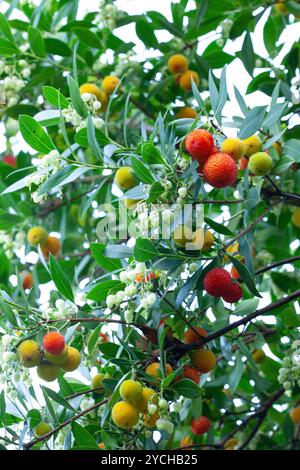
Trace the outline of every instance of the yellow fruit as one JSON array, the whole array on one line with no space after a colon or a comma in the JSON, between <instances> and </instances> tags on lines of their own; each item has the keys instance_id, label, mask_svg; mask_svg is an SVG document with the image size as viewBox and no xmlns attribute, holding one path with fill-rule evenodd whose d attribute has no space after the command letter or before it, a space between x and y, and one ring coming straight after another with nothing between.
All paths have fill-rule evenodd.
<instances>
[{"instance_id":1,"label":"yellow fruit","mask_svg":"<svg viewBox=\"0 0 300 470\"><path fill-rule=\"evenodd\" d=\"M278 3L277 2L274 6L274 10L275 8L276 12L281 14L286 15L289 13L288 9L284 3L282 2Z\"/></svg>"},{"instance_id":2,"label":"yellow fruit","mask_svg":"<svg viewBox=\"0 0 300 470\"><path fill-rule=\"evenodd\" d=\"M48 260L50 253L56 257L58 256L61 250L61 244L59 239L55 237L51 236L48 236L46 244L41 247L41 250L46 260L47 258Z\"/></svg>"},{"instance_id":3,"label":"yellow fruit","mask_svg":"<svg viewBox=\"0 0 300 470\"><path fill-rule=\"evenodd\" d=\"M48 234L46 230L42 227L36 226L37 227L33 227L28 231L27 236L28 243L34 246L42 245L40 246L42 246L46 244L48 238Z\"/></svg>"},{"instance_id":4,"label":"yellow fruit","mask_svg":"<svg viewBox=\"0 0 300 470\"><path fill-rule=\"evenodd\" d=\"M79 89L80 90L80 94L85 94L85 93L89 94L93 94L97 99L99 102L101 99L101 91L99 87L94 84L86 83L82 85L81 85Z\"/></svg>"},{"instance_id":5,"label":"yellow fruit","mask_svg":"<svg viewBox=\"0 0 300 470\"><path fill-rule=\"evenodd\" d=\"M215 367L216 363L216 358L215 354L211 351L203 349L196 349L198 350L192 352L191 356L192 364L196 367L198 368L201 373L207 373L209 372Z\"/></svg>"},{"instance_id":6,"label":"yellow fruit","mask_svg":"<svg viewBox=\"0 0 300 470\"><path fill-rule=\"evenodd\" d=\"M236 138L229 138L224 140L221 147L222 152L229 154L236 161L245 156L246 146L245 142L240 139Z\"/></svg>"},{"instance_id":7,"label":"yellow fruit","mask_svg":"<svg viewBox=\"0 0 300 470\"><path fill-rule=\"evenodd\" d=\"M188 61L186 57L182 54L173 54L168 60L167 67L168 65L168 70L173 74L186 72L188 68Z\"/></svg>"},{"instance_id":8,"label":"yellow fruit","mask_svg":"<svg viewBox=\"0 0 300 470\"><path fill-rule=\"evenodd\" d=\"M138 183L136 176L135 176L131 167L123 167L118 169L115 175L114 182L120 189L124 190L128 190L136 186Z\"/></svg>"},{"instance_id":9,"label":"yellow fruit","mask_svg":"<svg viewBox=\"0 0 300 470\"><path fill-rule=\"evenodd\" d=\"M118 77L114 76L107 76L103 79L102 84L102 88L106 94L107 93L109 95L113 93L118 85L120 81Z\"/></svg>"},{"instance_id":10,"label":"yellow fruit","mask_svg":"<svg viewBox=\"0 0 300 470\"><path fill-rule=\"evenodd\" d=\"M255 153L259 152L262 148L262 142L260 138L258 136L254 135L250 137L249 137L246 139L244 139L244 142L246 146L245 153L248 156L250 156Z\"/></svg>"},{"instance_id":11,"label":"yellow fruit","mask_svg":"<svg viewBox=\"0 0 300 470\"><path fill-rule=\"evenodd\" d=\"M124 400L134 404L142 398L143 393L143 389L142 384L138 382L133 380L126 380L121 384L120 389L120 395Z\"/></svg>"},{"instance_id":12,"label":"yellow fruit","mask_svg":"<svg viewBox=\"0 0 300 470\"><path fill-rule=\"evenodd\" d=\"M282 153L282 146L280 142L276 142L273 145L273 147L277 152L280 156Z\"/></svg>"},{"instance_id":13,"label":"yellow fruit","mask_svg":"<svg viewBox=\"0 0 300 470\"><path fill-rule=\"evenodd\" d=\"M75 370L79 367L81 361L81 357L80 353L76 348L72 347L68 347L68 352L67 359L65 362L61 364L61 368L65 371L67 372L71 372Z\"/></svg>"},{"instance_id":14,"label":"yellow fruit","mask_svg":"<svg viewBox=\"0 0 300 470\"><path fill-rule=\"evenodd\" d=\"M180 247L184 248L187 244L192 242L194 234L190 228L184 225L178 225L174 230L172 236L173 239L176 245Z\"/></svg>"},{"instance_id":15,"label":"yellow fruit","mask_svg":"<svg viewBox=\"0 0 300 470\"><path fill-rule=\"evenodd\" d=\"M158 397L156 393L153 389L146 387L143 388L142 397L137 401L136 406L138 407L139 411L145 414L148 412L148 403L158 404Z\"/></svg>"},{"instance_id":16,"label":"yellow fruit","mask_svg":"<svg viewBox=\"0 0 300 470\"><path fill-rule=\"evenodd\" d=\"M200 78L197 72L190 70L188 70L180 76L179 81L179 85L183 90L188 91L192 89L192 78L196 86L198 87L200 83Z\"/></svg>"},{"instance_id":17,"label":"yellow fruit","mask_svg":"<svg viewBox=\"0 0 300 470\"><path fill-rule=\"evenodd\" d=\"M24 367L29 368L34 367L41 363L42 357L41 351L39 346L37 342L33 340L24 340L18 347L18 353L21 361Z\"/></svg>"},{"instance_id":18,"label":"yellow fruit","mask_svg":"<svg viewBox=\"0 0 300 470\"><path fill-rule=\"evenodd\" d=\"M300 208L296 208L293 213L291 220L293 224L294 225L298 228L300 228Z\"/></svg>"},{"instance_id":19,"label":"yellow fruit","mask_svg":"<svg viewBox=\"0 0 300 470\"><path fill-rule=\"evenodd\" d=\"M259 364L261 364L264 360L266 355L262 349L258 349L252 353L252 356L255 362Z\"/></svg>"},{"instance_id":20,"label":"yellow fruit","mask_svg":"<svg viewBox=\"0 0 300 470\"><path fill-rule=\"evenodd\" d=\"M150 429L154 428L159 417L159 413L157 412L153 415L151 416L147 414L144 414L144 426L149 429Z\"/></svg>"},{"instance_id":21,"label":"yellow fruit","mask_svg":"<svg viewBox=\"0 0 300 470\"><path fill-rule=\"evenodd\" d=\"M123 199L123 203L126 208L129 209L133 208L140 200L138 200L126 198L127 199Z\"/></svg>"},{"instance_id":22,"label":"yellow fruit","mask_svg":"<svg viewBox=\"0 0 300 470\"><path fill-rule=\"evenodd\" d=\"M34 430L34 434L36 438L39 438L47 434L52 430L52 426L49 424L45 422L40 422L36 427Z\"/></svg>"},{"instance_id":23,"label":"yellow fruit","mask_svg":"<svg viewBox=\"0 0 300 470\"><path fill-rule=\"evenodd\" d=\"M160 363L156 362L154 362L147 366L145 373L151 376L155 379L155 382L159 380L159 382L162 378L160 367ZM170 375L173 371L173 369L171 365L170 364L166 364L165 369L165 374L166 376Z\"/></svg>"},{"instance_id":24,"label":"yellow fruit","mask_svg":"<svg viewBox=\"0 0 300 470\"><path fill-rule=\"evenodd\" d=\"M67 359L68 355L68 348L67 344L64 348L64 349L60 354L56 355L49 353L46 351L44 352L44 356L45 360L51 363L60 365L64 363Z\"/></svg>"},{"instance_id":25,"label":"yellow fruit","mask_svg":"<svg viewBox=\"0 0 300 470\"><path fill-rule=\"evenodd\" d=\"M193 247L193 249L197 250L201 250L203 248L204 242L204 232L202 228L199 228L194 232L192 241Z\"/></svg>"},{"instance_id":26,"label":"yellow fruit","mask_svg":"<svg viewBox=\"0 0 300 470\"><path fill-rule=\"evenodd\" d=\"M57 379L58 375L59 375L60 369L59 365L45 362L37 366L37 373L40 378L45 381L50 382L51 382Z\"/></svg>"},{"instance_id":27,"label":"yellow fruit","mask_svg":"<svg viewBox=\"0 0 300 470\"><path fill-rule=\"evenodd\" d=\"M234 449L238 444L239 443L238 439L234 438L231 438L227 440L224 445L224 449L229 450L234 450Z\"/></svg>"},{"instance_id":28,"label":"yellow fruit","mask_svg":"<svg viewBox=\"0 0 300 470\"><path fill-rule=\"evenodd\" d=\"M186 118L195 119L197 115L197 112L191 107L183 107L177 112L176 117L178 119L182 119Z\"/></svg>"},{"instance_id":29,"label":"yellow fruit","mask_svg":"<svg viewBox=\"0 0 300 470\"><path fill-rule=\"evenodd\" d=\"M129 403L124 401L120 401L113 406L111 414L113 422L121 429L129 429L136 425L139 419L139 412L136 407Z\"/></svg>"},{"instance_id":30,"label":"yellow fruit","mask_svg":"<svg viewBox=\"0 0 300 470\"><path fill-rule=\"evenodd\" d=\"M240 243L236 242L233 244L229 245L226 249L226 253L227 253L232 256L237 257L239 248L239 244ZM228 262L230 261L229 257L225 254L224 259L227 263Z\"/></svg>"},{"instance_id":31,"label":"yellow fruit","mask_svg":"<svg viewBox=\"0 0 300 470\"><path fill-rule=\"evenodd\" d=\"M300 406L297 407L292 410L291 409L290 416L291 418L294 423L295 424L299 424L300 422Z\"/></svg>"},{"instance_id":32,"label":"yellow fruit","mask_svg":"<svg viewBox=\"0 0 300 470\"><path fill-rule=\"evenodd\" d=\"M213 246L214 242L214 237L212 233L208 230L206 230L204 237L204 243L202 249L205 251L209 251L212 246Z\"/></svg>"},{"instance_id":33,"label":"yellow fruit","mask_svg":"<svg viewBox=\"0 0 300 470\"><path fill-rule=\"evenodd\" d=\"M267 174L271 169L273 165L273 163L272 159L268 153L264 152L258 152L256 153L251 155L248 165L250 172L254 173L257 176L263 176Z\"/></svg>"},{"instance_id":34,"label":"yellow fruit","mask_svg":"<svg viewBox=\"0 0 300 470\"><path fill-rule=\"evenodd\" d=\"M102 384L102 380L109 377L108 376L107 374L98 373L92 378L92 382L91 384L93 389L97 389L103 386ZM100 390L96 390L95 393L100 393L101 395L102 391Z\"/></svg>"}]
</instances>

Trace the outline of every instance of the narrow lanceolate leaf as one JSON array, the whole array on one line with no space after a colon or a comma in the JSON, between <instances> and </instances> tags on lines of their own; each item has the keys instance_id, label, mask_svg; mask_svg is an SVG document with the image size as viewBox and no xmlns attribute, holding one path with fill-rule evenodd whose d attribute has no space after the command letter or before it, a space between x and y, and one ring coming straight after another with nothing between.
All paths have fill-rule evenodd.
<instances>
[{"instance_id":1,"label":"narrow lanceolate leaf","mask_svg":"<svg viewBox=\"0 0 300 470\"><path fill-rule=\"evenodd\" d=\"M52 279L59 292L65 296L65 297L71 301L74 301L74 297L71 285L69 280L62 268L57 261L53 255L50 255L50 271Z\"/></svg>"},{"instance_id":2,"label":"narrow lanceolate leaf","mask_svg":"<svg viewBox=\"0 0 300 470\"><path fill-rule=\"evenodd\" d=\"M164 164L164 161L159 150L150 142L147 142L143 145L142 150L142 157L144 161L148 164Z\"/></svg>"},{"instance_id":3,"label":"narrow lanceolate leaf","mask_svg":"<svg viewBox=\"0 0 300 470\"><path fill-rule=\"evenodd\" d=\"M86 118L88 115L87 109L81 97L78 85L76 81L70 76L68 76L68 82L71 100L73 106L77 112L79 114L83 117Z\"/></svg>"},{"instance_id":4,"label":"narrow lanceolate leaf","mask_svg":"<svg viewBox=\"0 0 300 470\"><path fill-rule=\"evenodd\" d=\"M20 131L25 141L35 150L42 153L46 154L55 149L54 144L49 136L40 124L37 122L30 116L24 115L20 115L19 120Z\"/></svg>"},{"instance_id":5,"label":"narrow lanceolate leaf","mask_svg":"<svg viewBox=\"0 0 300 470\"><path fill-rule=\"evenodd\" d=\"M255 57L251 36L249 32L247 32L244 40L241 52L241 56L243 61L243 63L248 73L252 76L255 65Z\"/></svg>"},{"instance_id":6,"label":"narrow lanceolate leaf","mask_svg":"<svg viewBox=\"0 0 300 470\"><path fill-rule=\"evenodd\" d=\"M120 290L124 290L125 286L125 284L120 281L116 280L109 280L98 284L93 288L91 290L88 294L87 297L88 299L100 302L106 299L106 297L110 294L114 294L118 291Z\"/></svg>"},{"instance_id":7,"label":"narrow lanceolate leaf","mask_svg":"<svg viewBox=\"0 0 300 470\"><path fill-rule=\"evenodd\" d=\"M74 440L73 450L99 450L98 444L91 434L82 426L76 422L72 422L72 431L75 441Z\"/></svg>"},{"instance_id":8,"label":"narrow lanceolate leaf","mask_svg":"<svg viewBox=\"0 0 300 470\"><path fill-rule=\"evenodd\" d=\"M49 103L58 108L64 109L68 107L69 106L69 102L68 100L63 94L53 87L49 86L44 86L42 89L44 97Z\"/></svg>"},{"instance_id":9,"label":"narrow lanceolate leaf","mask_svg":"<svg viewBox=\"0 0 300 470\"><path fill-rule=\"evenodd\" d=\"M136 260L137 261L142 262L150 260L159 255L159 253L151 241L147 239L138 238L135 245L134 250L134 256Z\"/></svg>"},{"instance_id":10,"label":"narrow lanceolate leaf","mask_svg":"<svg viewBox=\"0 0 300 470\"><path fill-rule=\"evenodd\" d=\"M8 40L14 42L14 37L10 28L9 22L8 21L6 17L3 13L0 13L0 30L3 35L5 35Z\"/></svg>"},{"instance_id":11,"label":"narrow lanceolate leaf","mask_svg":"<svg viewBox=\"0 0 300 470\"><path fill-rule=\"evenodd\" d=\"M31 26L28 29L28 38L31 50L37 56L42 58L46 56L47 54L44 39L41 33L38 29Z\"/></svg>"},{"instance_id":12,"label":"narrow lanceolate leaf","mask_svg":"<svg viewBox=\"0 0 300 470\"><path fill-rule=\"evenodd\" d=\"M239 261L234 257L228 254L227 255L239 273L241 278L244 282L247 287L252 294L258 297L262 297L260 293L258 291L255 285L255 282L253 277L248 270L244 264Z\"/></svg>"},{"instance_id":13,"label":"narrow lanceolate leaf","mask_svg":"<svg viewBox=\"0 0 300 470\"><path fill-rule=\"evenodd\" d=\"M92 354L96 346L97 342L99 339L99 335L102 325L100 322L99 324L92 332L89 337L87 341L87 346L89 354Z\"/></svg>"},{"instance_id":14,"label":"narrow lanceolate leaf","mask_svg":"<svg viewBox=\"0 0 300 470\"><path fill-rule=\"evenodd\" d=\"M96 137L95 130L92 118L89 114L88 118L87 131L88 142L94 157L98 158L101 162L103 159L102 151L101 149L98 142Z\"/></svg>"},{"instance_id":15,"label":"narrow lanceolate leaf","mask_svg":"<svg viewBox=\"0 0 300 470\"><path fill-rule=\"evenodd\" d=\"M147 167L139 160L135 157L131 157L131 165L135 174L137 178L143 182L148 184L152 184L154 181L154 179Z\"/></svg>"},{"instance_id":16,"label":"narrow lanceolate leaf","mask_svg":"<svg viewBox=\"0 0 300 470\"><path fill-rule=\"evenodd\" d=\"M254 108L248 113L247 114L240 128L240 130L238 136L241 139L245 139L251 136L257 132L260 128L263 122L265 115L265 107L263 106L259 106Z\"/></svg>"},{"instance_id":17,"label":"narrow lanceolate leaf","mask_svg":"<svg viewBox=\"0 0 300 470\"><path fill-rule=\"evenodd\" d=\"M92 253L93 256L97 263L103 268L108 271L114 271L122 268L122 265L119 259L111 259L105 256L103 253L105 249L106 245L101 243L91 243L90 246Z\"/></svg>"}]
</instances>

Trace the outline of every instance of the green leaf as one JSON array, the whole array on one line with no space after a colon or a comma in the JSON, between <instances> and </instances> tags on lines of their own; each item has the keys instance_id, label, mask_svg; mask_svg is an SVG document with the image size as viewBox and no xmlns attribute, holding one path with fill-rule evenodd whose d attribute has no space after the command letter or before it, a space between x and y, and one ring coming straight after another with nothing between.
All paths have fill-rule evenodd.
<instances>
[{"instance_id":1,"label":"green leaf","mask_svg":"<svg viewBox=\"0 0 300 470\"><path fill-rule=\"evenodd\" d=\"M236 308L235 309L234 314L238 316L248 315L248 314L253 312L257 309L259 302L259 300L257 299L247 299L238 303Z\"/></svg>"},{"instance_id":2,"label":"green leaf","mask_svg":"<svg viewBox=\"0 0 300 470\"><path fill-rule=\"evenodd\" d=\"M0 38L0 56L8 57L13 55L19 53L19 49L17 47L12 41L2 38Z\"/></svg>"},{"instance_id":3,"label":"green leaf","mask_svg":"<svg viewBox=\"0 0 300 470\"><path fill-rule=\"evenodd\" d=\"M50 269L51 277L53 281L59 292L63 294L66 298L73 302L74 298L71 286L68 278L62 268L57 261L53 255L50 255Z\"/></svg>"},{"instance_id":4,"label":"green leaf","mask_svg":"<svg viewBox=\"0 0 300 470\"><path fill-rule=\"evenodd\" d=\"M31 26L29 26L28 31L28 38L31 50L37 56L42 58L46 57L47 54L44 39L41 33L38 29Z\"/></svg>"},{"instance_id":5,"label":"green leaf","mask_svg":"<svg viewBox=\"0 0 300 470\"><path fill-rule=\"evenodd\" d=\"M253 48L252 40L249 31L247 31L244 40L242 47L241 53L241 57L244 65L248 73L252 76L255 65L255 56Z\"/></svg>"},{"instance_id":6,"label":"green leaf","mask_svg":"<svg viewBox=\"0 0 300 470\"><path fill-rule=\"evenodd\" d=\"M8 214L0 214L0 230L9 230L12 228L13 228L20 223L24 222L24 221L23 217L19 216L19 215L7 213Z\"/></svg>"},{"instance_id":7,"label":"green leaf","mask_svg":"<svg viewBox=\"0 0 300 470\"><path fill-rule=\"evenodd\" d=\"M76 81L69 75L68 78L67 77L70 93L70 95L73 106L78 113L80 115L85 118L89 115L88 114L86 106L81 97L78 85Z\"/></svg>"},{"instance_id":8,"label":"green leaf","mask_svg":"<svg viewBox=\"0 0 300 470\"><path fill-rule=\"evenodd\" d=\"M227 255L231 261L238 271L242 280L248 288L251 293L256 296L261 298L262 297L256 288L254 279L244 264L242 263L236 258L232 256L227 253Z\"/></svg>"},{"instance_id":9,"label":"green leaf","mask_svg":"<svg viewBox=\"0 0 300 470\"><path fill-rule=\"evenodd\" d=\"M160 196L165 190L165 188L161 186L158 182L154 182L151 187L150 190L148 198L146 202L148 203L152 203L157 201L157 200Z\"/></svg>"},{"instance_id":10,"label":"green leaf","mask_svg":"<svg viewBox=\"0 0 300 470\"><path fill-rule=\"evenodd\" d=\"M154 182L154 178L152 176L150 172L142 162L135 157L131 157L131 165L135 174L139 180L148 184L152 184Z\"/></svg>"},{"instance_id":11,"label":"green leaf","mask_svg":"<svg viewBox=\"0 0 300 470\"><path fill-rule=\"evenodd\" d=\"M158 42L154 32L153 27L146 19L142 18L136 22L136 33L138 37L145 45L145 46L150 48L152 47L156 47L158 44Z\"/></svg>"},{"instance_id":12,"label":"green leaf","mask_svg":"<svg viewBox=\"0 0 300 470\"><path fill-rule=\"evenodd\" d=\"M81 146L86 148L90 146L89 145L87 133L87 129L83 127L75 136L75 142L79 144ZM99 129L95 129L95 136L99 145L103 146L109 143L110 141L108 137L100 130Z\"/></svg>"},{"instance_id":13,"label":"green leaf","mask_svg":"<svg viewBox=\"0 0 300 470\"><path fill-rule=\"evenodd\" d=\"M158 149L151 142L147 142L143 145L141 154L144 161L148 164L163 164L165 163Z\"/></svg>"},{"instance_id":14,"label":"green leaf","mask_svg":"<svg viewBox=\"0 0 300 470\"><path fill-rule=\"evenodd\" d=\"M240 127L240 130L238 136L241 139L245 139L253 135L260 129L264 119L265 115L265 107L263 106L258 106L254 108L248 113L247 114Z\"/></svg>"},{"instance_id":15,"label":"green leaf","mask_svg":"<svg viewBox=\"0 0 300 470\"><path fill-rule=\"evenodd\" d=\"M142 262L150 260L159 255L159 253L151 241L147 239L139 238L138 238L134 247L134 256L137 262Z\"/></svg>"},{"instance_id":16,"label":"green leaf","mask_svg":"<svg viewBox=\"0 0 300 470\"><path fill-rule=\"evenodd\" d=\"M105 244L97 243L91 243L90 246L92 253L93 256L96 261L100 266L106 270L111 272L122 268L122 264L119 259L117 259L113 260L105 256L103 253L106 247L106 245Z\"/></svg>"},{"instance_id":17,"label":"green leaf","mask_svg":"<svg viewBox=\"0 0 300 470\"><path fill-rule=\"evenodd\" d=\"M178 394L188 398L194 399L200 397L202 394L201 388L194 382L192 380L186 379L181 379L181 380L173 385L172 384L172 389L178 392Z\"/></svg>"},{"instance_id":18,"label":"green leaf","mask_svg":"<svg viewBox=\"0 0 300 470\"><path fill-rule=\"evenodd\" d=\"M31 116L23 115L19 115L19 121L20 131L25 141L35 150L42 153L47 154L51 151L55 149L55 147L51 139L39 123L37 123Z\"/></svg>"},{"instance_id":19,"label":"green leaf","mask_svg":"<svg viewBox=\"0 0 300 470\"><path fill-rule=\"evenodd\" d=\"M94 157L101 161L103 160L103 157L101 149L96 138L96 134L92 118L89 114L88 119L87 128L87 132L88 142Z\"/></svg>"},{"instance_id":20,"label":"green leaf","mask_svg":"<svg viewBox=\"0 0 300 470\"><path fill-rule=\"evenodd\" d=\"M216 222L209 218L205 217L204 220L210 227L218 233L226 235L233 235L233 232L225 226Z\"/></svg>"},{"instance_id":21,"label":"green leaf","mask_svg":"<svg viewBox=\"0 0 300 470\"><path fill-rule=\"evenodd\" d=\"M93 48L99 48L100 46L99 37L95 33L88 29L84 27L77 27L73 28L73 30L76 35L80 40L80 41L89 46Z\"/></svg>"},{"instance_id":22,"label":"green leaf","mask_svg":"<svg viewBox=\"0 0 300 470\"><path fill-rule=\"evenodd\" d=\"M60 92L54 88L50 86L43 86L42 91L43 89L43 94L45 98L49 103L58 108L60 107L62 109L68 108L69 104L69 102L67 98Z\"/></svg>"},{"instance_id":23,"label":"green leaf","mask_svg":"<svg viewBox=\"0 0 300 470\"><path fill-rule=\"evenodd\" d=\"M0 30L2 34L6 36L6 37L9 41L14 42L14 37L11 31L9 23L6 17L3 13L0 13Z\"/></svg>"},{"instance_id":24,"label":"green leaf","mask_svg":"<svg viewBox=\"0 0 300 470\"><path fill-rule=\"evenodd\" d=\"M99 334L102 326L101 323L92 331L87 341L87 345L88 351L90 355L92 354L96 346L97 342L99 338Z\"/></svg>"},{"instance_id":25,"label":"green leaf","mask_svg":"<svg viewBox=\"0 0 300 470\"><path fill-rule=\"evenodd\" d=\"M99 450L97 443L91 434L84 427L80 425L76 422L72 422L72 432L75 440L74 444L72 448L74 450Z\"/></svg>"},{"instance_id":26,"label":"green leaf","mask_svg":"<svg viewBox=\"0 0 300 470\"><path fill-rule=\"evenodd\" d=\"M74 411L74 408L70 405L68 401L64 399L61 395L55 392L55 391L44 386L43 387L43 388L47 393L50 398L54 401L63 406L63 407L71 410Z\"/></svg>"},{"instance_id":27,"label":"green leaf","mask_svg":"<svg viewBox=\"0 0 300 470\"><path fill-rule=\"evenodd\" d=\"M125 284L120 281L116 280L109 280L98 284L94 287L93 287L89 293L88 292L87 298L95 301L100 302L106 299L106 297L110 294L114 294L118 291L120 290L124 290L125 286Z\"/></svg>"},{"instance_id":28,"label":"green leaf","mask_svg":"<svg viewBox=\"0 0 300 470\"><path fill-rule=\"evenodd\" d=\"M229 377L229 378L228 382L231 393L234 393L237 388L239 384L243 374L244 366L239 354L238 350L235 354L236 360L236 362L233 370Z\"/></svg>"},{"instance_id":29,"label":"green leaf","mask_svg":"<svg viewBox=\"0 0 300 470\"><path fill-rule=\"evenodd\" d=\"M49 54L53 54L58 55L63 57L67 57L71 56L72 52L69 46L64 42L58 39L54 38L44 38L46 49Z\"/></svg>"}]
</instances>

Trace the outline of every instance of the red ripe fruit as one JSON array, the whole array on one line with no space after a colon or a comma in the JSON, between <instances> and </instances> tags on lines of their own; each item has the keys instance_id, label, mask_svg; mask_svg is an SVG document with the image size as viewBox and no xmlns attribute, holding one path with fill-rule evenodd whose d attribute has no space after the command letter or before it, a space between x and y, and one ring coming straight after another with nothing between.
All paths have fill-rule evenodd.
<instances>
[{"instance_id":1,"label":"red ripe fruit","mask_svg":"<svg viewBox=\"0 0 300 470\"><path fill-rule=\"evenodd\" d=\"M231 283L226 293L227 294L222 295L223 300L224 300L229 303L233 303L237 302L241 299L243 294L242 289L239 283L235 282L231 282Z\"/></svg>"},{"instance_id":2,"label":"red ripe fruit","mask_svg":"<svg viewBox=\"0 0 300 470\"><path fill-rule=\"evenodd\" d=\"M64 349L65 345L65 341L64 336L59 333L60 332L54 331L56 332L50 332L45 335L43 339L43 344L46 351L51 354L55 355L59 355Z\"/></svg>"},{"instance_id":3,"label":"red ripe fruit","mask_svg":"<svg viewBox=\"0 0 300 470\"><path fill-rule=\"evenodd\" d=\"M4 162L8 165L12 167L16 167L17 165L16 157L12 155L5 155L3 158L3 162Z\"/></svg>"},{"instance_id":4,"label":"red ripe fruit","mask_svg":"<svg viewBox=\"0 0 300 470\"><path fill-rule=\"evenodd\" d=\"M216 146L214 146L212 150L211 154L215 154L220 152L220 149Z\"/></svg>"},{"instance_id":5,"label":"red ripe fruit","mask_svg":"<svg viewBox=\"0 0 300 470\"><path fill-rule=\"evenodd\" d=\"M216 188L223 188L230 185L234 184L237 178L238 170L235 161L229 155L225 153L220 152L210 155L204 164L203 171L204 179L212 186Z\"/></svg>"},{"instance_id":6,"label":"red ripe fruit","mask_svg":"<svg viewBox=\"0 0 300 470\"><path fill-rule=\"evenodd\" d=\"M185 146L187 150L190 154L193 160L198 160L202 164L208 156L212 153L214 146L214 142L212 134L207 131L203 129L196 129L188 134L185 141Z\"/></svg>"},{"instance_id":7,"label":"red ripe fruit","mask_svg":"<svg viewBox=\"0 0 300 470\"><path fill-rule=\"evenodd\" d=\"M197 384L199 384L201 374L199 370L194 367L189 366L187 365L188 366L184 366L183 372L183 376L186 378L191 380Z\"/></svg>"},{"instance_id":8,"label":"red ripe fruit","mask_svg":"<svg viewBox=\"0 0 300 470\"><path fill-rule=\"evenodd\" d=\"M239 159L239 166L242 171L245 171L248 166L248 159L245 157L243 157Z\"/></svg>"},{"instance_id":9,"label":"red ripe fruit","mask_svg":"<svg viewBox=\"0 0 300 470\"><path fill-rule=\"evenodd\" d=\"M232 281L230 274L226 270L222 268L214 268L208 272L205 276L203 282L204 289L211 295L215 297L220 297L227 294L230 288Z\"/></svg>"},{"instance_id":10,"label":"red ripe fruit","mask_svg":"<svg viewBox=\"0 0 300 470\"><path fill-rule=\"evenodd\" d=\"M210 425L211 425L210 421L207 417L203 416L201 416L201 417L192 421L191 428L192 432L197 435L201 435L205 433L210 429Z\"/></svg>"}]
</instances>

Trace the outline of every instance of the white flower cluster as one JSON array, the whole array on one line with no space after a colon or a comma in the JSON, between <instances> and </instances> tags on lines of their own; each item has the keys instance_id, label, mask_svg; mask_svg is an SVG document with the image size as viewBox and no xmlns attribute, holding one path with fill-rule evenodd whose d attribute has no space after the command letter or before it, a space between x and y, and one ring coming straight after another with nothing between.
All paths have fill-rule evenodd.
<instances>
[{"instance_id":1,"label":"white flower cluster","mask_svg":"<svg viewBox=\"0 0 300 470\"><path fill-rule=\"evenodd\" d=\"M137 214L138 224L137 228L142 236L147 237L154 238L158 237L161 232L161 228L166 227L167 230L170 226L174 216L173 211L169 206L156 204L149 207L149 205L145 203L138 203L133 213Z\"/></svg>"},{"instance_id":2,"label":"white flower cluster","mask_svg":"<svg viewBox=\"0 0 300 470\"><path fill-rule=\"evenodd\" d=\"M88 410L91 407L95 404L95 400L91 397L84 397L81 402L80 407L81 410L84 411ZM96 416L96 414L95 410L90 411L92 412L87 413L86 417L87 416L94 417Z\"/></svg>"},{"instance_id":3,"label":"white flower cluster","mask_svg":"<svg viewBox=\"0 0 300 470\"><path fill-rule=\"evenodd\" d=\"M13 400L15 400L17 396L17 392L12 385L12 381L17 382L21 381L26 383L29 387L32 383L28 369L22 369L20 366L20 362L16 360L16 354L12 350L19 339L13 335L5 333L1 336L0 347L0 384L4 386L6 391L7 396Z\"/></svg>"},{"instance_id":4,"label":"white flower cluster","mask_svg":"<svg viewBox=\"0 0 300 470\"><path fill-rule=\"evenodd\" d=\"M118 8L116 5L107 2L107 0L100 0L99 5L99 12L95 18L95 22L99 27L100 28L106 28L110 30L114 29L116 25L116 20L122 16L123 14Z\"/></svg>"},{"instance_id":5,"label":"white flower cluster","mask_svg":"<svg viewBox=\"0 0 300 470\"><path fill-rule=\"evenodd\" d=\"M17 232L15 236L11 236L8 232L4 231L0 231L0 245L2 245L6 255L8 258L12 258L14 253L14 250L18 250L19 249L23 246L25 238L25 233L23 232Z\"/></svg>"},{"instance_id":6,"label":"white flower cluster","mask_svg":"<svg viewBox=\"0 0 300 470\"><path fill-rule=\"evenodd\" d=\"M61 157L57 150L52 150L50 153L40 158L37 167L37 171L27 176L26 181L26 185L31 189L31 185L39 186L47 180L50 176L54 175L57 171L61 169L64 164L64 162ZM47 194L38 195L38 189L31 194L32 199L35 203L39 203L47 198Z\"/></svg>"},{"instance_id":7,"label":"white flower cluster","mask_svg":"<svg viewBox=\"0 0 300 470\"><path fill-rule=\"evenodd\" d=\"M298 77L298 79L292 81L293 84L291 88L291 91L292 95L291 100L294 105L296 105L300 104L300 81Z\"/></svg>"},{"instance_id":8,"label":"white flower cluster","mask_svg":"<svg viewBox=\"0 0 300 470\"><path fill-rule=\"evenodd\" d=\"M23 59L17 62L17 64L10 65L5 63L4 61L0 60L0 76L5 75L0 81L0 95L1 103L9 107L16 105L20 99L20 91L24 88L26 84L26 80L30 78L31 74L31 70L33 66Z\"/></svg>"},{"instance_id":9,"label":"white flower cluster","mask_svg":"<svg viewBox=\"0 0 300 470\"><path fill-rule=\"evenodd\" d=\"M101 103L97 100L96 96L90 93L83 93L81 96L82 99L86 104L90 112L92 113L93 117L92 116L93 123L96 129L101 129L104 125L104 120L97 115L101 107ZM62 114L66 122L70 124L75 127L76 131L77 132L83 128L87 128L87 119L81 117L73 107L70 104L69 107L62 110Z\"/></svg>"},{"instance_id":10,"label":"white flower cluster","mask_svg":"<svg viewBox=\"0 0 300 470\"><path fill-rule=\"evenodd\" d=\"M290 354L283 359L282 367L279 369L279 373L278 380L280 384L282 384L286 391L292 390L296 383L300 388L300 340L297 340L292 343Z\"/></svg>"},{"instance_id":11,"label":"white flower cluster","mask_svg":"<svg viewBox=\"0 0 300 470\"><path fill-rule=\"evenodd\" d=\"M5 123L6 135L8 138L11 137L15 136L19 130L19 125L18 121L10 117L9 116L7 120Z\"/></svg>"},{"instance_id":12,"label":"white flower cluster","mask_svg":"<svg viewBox=\"0 0 300 470\"><path fill-rule=\"evenodd\" d=\"M190 165L191 160L190 159L189 157L183 156L179 156L177 160L177 164L179 168L183 171L187 169Z\"/></svg>"},{"instance_id":13,"label":"white flower cluster","mask_svg":"<svg viewBox=\"0 0 300 470\"><path fill-rule=\"evenodd\" d=\"M133 51L129 51L126 53L122 54L122 53L118 55L118 62L115 67L114 71L117 76L121 76L126 72L128 73L129 69L130 70L136 69L139 65L139 63L136 59L136 57Z\"/></svg>"},{"instance_id":14,"label":"white flower cluster","mask_svg":"<svg viewBox=\"0 0 300 470\"><path fill-rule=\"evenodd\" d=\"M76 315L78 311L78 307L72 302L68 300L58 299L55 303L55 308L50 307L45 311L44 315L49 319L51 318L56 319L61 319L68 318L76 316Z\"/></svg>"}]
</instances>

